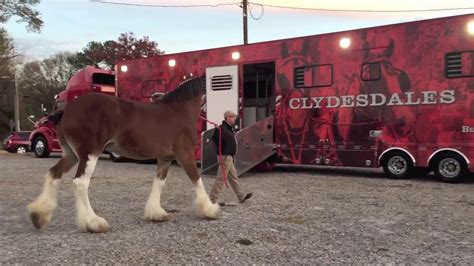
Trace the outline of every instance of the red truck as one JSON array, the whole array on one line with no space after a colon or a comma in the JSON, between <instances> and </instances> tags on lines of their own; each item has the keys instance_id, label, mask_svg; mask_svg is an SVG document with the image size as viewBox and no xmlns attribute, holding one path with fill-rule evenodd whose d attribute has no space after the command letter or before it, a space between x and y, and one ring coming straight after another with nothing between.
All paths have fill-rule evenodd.
<instances>
[{"instance_id":1,"label":"red truck","mask_svg":"<svg viewBox=\"0 0 474 266\"><path fill-rule=\"evenodd\" d=\"M100 92L112 95L115 95L115 76L113 71L105 70L92 66L88 66L74 74L68 82L65 90L55 96L56 101L52 112L64 108L65 104L86 93L91 92ZM56 131L54 125L48 121L47 117L44 117L35 123L35 128L30 134L29 138L31 145L31 149L34 153L36 157L44 158L49 156L51 152L61 152L61 148L57 139Z\"/></svg>"},{"instance_id":2,"label":"red truck","mask_svg":"<svg viewBox=\"0 0 474 266\"><path fill-rule=\"evenodd\" d=\"M11 153L14 153L23 154L29 151L30 142L29 141L29 136L31 132L32 131L21 131L19 132L15 131L10 133L9 133L8 137L4 140L3 147L3 149Z\"/></svg>"},{"instance_id":3,"label":"red truck","mask_svg":"<svg viewBox=\"0 0 474 266\"><path fill-rule=\"evenodd\" d=\"M342 167L382 167L389 178L404 178L416 173L433 171L442 181L455 182L474 167L474 14L462 15L332 33L158 56L116 62L116 93L118 97L138 101L151 102L154 96L173 90L184 78L201 77L206 85L206 98L201 112L207 120L220 123L224 110L231 110L240 114L239 148L236 158L236 166L241 173L263 162L302 165L320 165ZM201 120L197 127L203 139L196 150L203 171L216 164L216 158L209 137L214 125Z\"/></svg>"}]
</instances>

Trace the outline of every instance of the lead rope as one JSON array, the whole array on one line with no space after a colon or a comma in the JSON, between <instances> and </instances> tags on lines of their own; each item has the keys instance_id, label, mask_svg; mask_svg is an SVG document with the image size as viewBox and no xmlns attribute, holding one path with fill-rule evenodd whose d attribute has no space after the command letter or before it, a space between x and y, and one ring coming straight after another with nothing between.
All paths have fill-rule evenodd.
<instances>
[{"instance_id":1,"label":"lead rope","mask_svg":"<svg viewBox=\"0 0 474 266\"><path fill-rule=\"evenodd\" d=\"M218 155L219 161L220 166L221 164L222 173L223 171L224 182L227 188L230 188L228 187L227 178L227 169L225 169L225 164L223 163L222 154L222 129L217 123L210 121L204 117L202 116L200 116L202 119L206 121L215 126L219 131L219 136L218 151L219 157Z\"/></svg>"}]
</instances>

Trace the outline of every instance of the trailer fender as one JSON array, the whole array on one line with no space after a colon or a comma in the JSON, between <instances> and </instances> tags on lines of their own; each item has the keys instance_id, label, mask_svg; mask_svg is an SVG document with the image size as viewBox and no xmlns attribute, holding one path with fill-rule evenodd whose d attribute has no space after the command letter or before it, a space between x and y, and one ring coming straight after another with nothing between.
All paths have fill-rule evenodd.
<instances>
[{"instance_id":1,"label":"trailer fender","mask_svg":"<svg viewBox=\"0 0 474 266\"><path fill-rule=\"evenodd\" d=\"M380 167L381 163L381 160L386 153L393 151L401 151L405 153L411 158L414 167L415 165L416 167L416 161L414 156L407 150L403 148L399 147L393 147L386 150L379 156L378 160L378 164Z\"/></svg>"},{"instance_id":2,"label":"trailer fender","mask_svg":"<svg viewBox=\"0 0 474 266\"><path fill-rule=\"evenodd\" d=\"M429 157L427 161L427 165L430 165L430 163L434 157L438 154L442 152L447 151L453 152L459 155L464 158L465 161L468 167L470 164L470 162L467 156L458 150L457 149L449 148L441 148L432 153Z\"/></svg>"}]
</instances>

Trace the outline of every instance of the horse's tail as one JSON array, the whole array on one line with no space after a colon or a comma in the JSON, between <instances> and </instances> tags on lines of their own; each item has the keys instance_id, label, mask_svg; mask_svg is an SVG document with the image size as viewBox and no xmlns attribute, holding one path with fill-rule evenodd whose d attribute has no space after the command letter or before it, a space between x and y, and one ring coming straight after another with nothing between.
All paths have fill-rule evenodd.
<instances>
[{"instance_id":1,"label":"horse's tail","mask_svg":"<svg viewBox=\"0 0 474 266\"><path fill-rule=\"evenodd\" d=\"M51 114L47 117L49 121L52 121L54 125L57 125L60 121L63 115L63 110L57 110L57 111Z\"/></svg>"}]
</instances>

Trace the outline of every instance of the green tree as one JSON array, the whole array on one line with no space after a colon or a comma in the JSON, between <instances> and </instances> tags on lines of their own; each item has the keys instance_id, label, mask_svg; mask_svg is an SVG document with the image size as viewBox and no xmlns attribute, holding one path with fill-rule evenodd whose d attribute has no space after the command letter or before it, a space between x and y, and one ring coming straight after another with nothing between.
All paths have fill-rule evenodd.
<instances>
[{"instance_id":1,"label":"green tree","mask_svg":"<svg viewBox=\"0 0 474 266\"><path fill-rule=\"evenodd\" d=\"M40 0L18 1L0 1L0 23L3 24L7 22L11 17L18 17L17 22L22 23L26 22L27 26L26 27L28 31L39 32L43 25L43 21L41 18L40 13L32 8L34 6L40 3Z\"/></svg>"},{"instance_id":2,"label":"green tree","mask_svg":"<svg viewBox=\"0 0 474 266\"><path fill-rule=\"evenodd\" d=\"M2 28L0 28L0 139L3 139L6 133L9 129L8 123L10 119L14 117L13 109L13 92L14 80L13 71L14 63L13 61L16 56L14 53L14 49L13 42L6 31Z\"/></svg>"},{"instance_id":3,"label":"green tree","mask_svg":"<svg viewBox=\"0 0 474 266\"><path fill-rule=\"evenodd\" d=\"M12 39L8 35L8 34L4 29L0 28L0 96L5 94L8 86L7 84L9 81L3 77L8 77L12 76L12 72L13 58L15 57L14 52L14 48Z\"/></svg>"},{"instance_id":4,"label":"green tree","mask_svg":"<svg viewBox=\"0 0 474 266\"><path fill-rule=\"evenodd\" d=\"M70 61L77 70L88 65L94 65L108 69L113 69L117 61L128 59L133 59L157 55L164 54L164 51L158 49L158 44L152 40L151 42L147 36L140 39L136 38L132 32L127 33L122 33L119 37L117 41L110 40L103 42L98 42L92 41L80 52L76 55L71 57Z\"/></svg>"},{"instance_id":5,"label":"green tree","mask_svg":"<svg viewBox=\"0 0 474 266\"><path fill-rule=\"evenodd\" d=\"M18 84L22 89L22 95L23 99L22 104L21 117L26 119L26 116L33 115L37 118L41 117L44 114L41 109L41 103L47 110L47 112L51 112L55 100L54 96L66 88L67 83L75 71L67 59L72 55L69 53L60 53L46 59L27 63L23 66L22 70L18 72Z\"/></svg>"},{"instance_id":6,"label":"green tree","mask_svg":"<svg viewBox=\"0 0 474 266\"><path fill-rule=\"evenodd\" d=\"M26 23L26 30L39 33L43 23L39 12L32 7L40 3L40 0L18 1L0 0L0 139L4 139L5 133L9 130L8 123L11 118L13 118L13 99L14 77L15 59L18 55L15 52L13 42L4 28L3 25L13 17L17 18L17 23Z\"/></svg>"}]
</instances>

